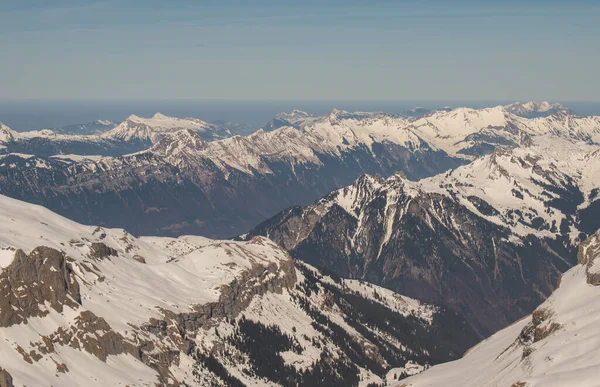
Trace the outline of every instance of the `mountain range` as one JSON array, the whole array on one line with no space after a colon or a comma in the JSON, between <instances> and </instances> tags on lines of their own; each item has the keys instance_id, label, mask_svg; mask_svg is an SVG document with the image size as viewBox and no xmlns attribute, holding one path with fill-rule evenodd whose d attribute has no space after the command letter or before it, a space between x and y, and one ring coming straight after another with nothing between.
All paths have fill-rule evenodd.
<instances>
[{"instance_id":1,"label":"mountain range","mask_svg":"<svg viewBox=\"0 0 600 387\"><path fill-rule=\"evenodd\" d=\"M379 113L332 111L326 116L317 118L299 111L278 118L290 124L268 132L260 130L250 135L217 139L231 134L201 120L172 118L157 114L148 120L132 116L113 129L98 136L67 136L50 133L15 133L4 127L3 143L5 155L0 166L1 193L42 205L80 222L127 228L135 234L166 235L198 234L215 237L226 237L241 233L288 206L309 203L333 190L350 184L361 174L380 174L386 178L400 171L413 181L435 175L467 163L474 158L498 149L526 146L534 136L549 135L559 138L598 143L600 135L600 117L582 117L561 113L542 118L528 119L514 115L502 107L477 110L464 108L434 112L424 118L410 119ZM35 141L46 144L71 144L84 141L95 149L104 148L103 155L125 148L140 151L115 157L95 157L86 150L73 157L62 147L60 155L49 152L29 152Z\"/></svg>"},{"instance_id":2,"label":"mountain range","mask_svg":"<svg viewBox=\"0 0 600 387\"><path fill-rule=\"evenodd\" d=\"M474 334L463 318L453 312L408 298L363 281L342 279L325 275L309 265L294 262L285 251L267 239L258 237L248 242L219 241L198 237L163 238L155 237L136 238L124 230L80 225L37 206L0 196L0 264L0 382L3 386L24 385L226 385L231 386L276 384L310 386L319 385L345 386L366 382L381 383L389 369L410 363L422 367L457 358L474 342Z\"/></svg>"},{"instance_id":3,"label":"mountain range","mask_svg":"<svg viewBox=\"0 0 600 387\"><path fill-rule=\"evenodd\" d=\"M334 110L321 117L300 110L279 114L262 129L246 136L234 135L231 125L168 117L159 113L147 119L133 115L119 124L108 124L93 134L67 134L49 130L18 133L0 124L0 319L0 385L195 385L470 386L596 385L598 347L595 332L600 233L600 116L579 116L558 103L530 102L480 109L418 109L402 115Z\"/></svg>"},{"instance_id":4,"label":"mountain range","mask_svg":"<svg viewBox=\"0 0 600 387\"><path fill-rule=\"evenodd\" d=\"M544 136L536 138L530 146L506 150L500 150L451 171L415 182L398 175L388 178L363 176L347 187L337 190L309 205L292 207L257 226L243 237L266 236L285 248L296 258L318 267L323 267L342 277L364 279L413 297L449 307L467 316L477 331L484 337L529 312L551 292L559 275L575 263L576 246L590 233L600 228L597 194L600 171L600 151L597 146Z\"/></svg>"}]
</instances>

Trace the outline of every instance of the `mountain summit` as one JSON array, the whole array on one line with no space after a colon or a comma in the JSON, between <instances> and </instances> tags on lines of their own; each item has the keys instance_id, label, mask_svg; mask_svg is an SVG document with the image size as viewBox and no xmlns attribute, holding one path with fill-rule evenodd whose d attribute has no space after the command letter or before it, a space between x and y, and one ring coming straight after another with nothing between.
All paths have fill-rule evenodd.
<instances>
[{"instance_id":1,"label":"mountain summit","mask_svg":"<svg viewBox=\"0 0 600 387\"><path fill-rule=\"evenodd\" d=\"M505 106L506 110L518 116L528 118L545 117L559 113L572 114L572 112L567 108L559 103L546 101L531 101L524 103L518 102L511 104Z\"/></svg>"}]
</instances>

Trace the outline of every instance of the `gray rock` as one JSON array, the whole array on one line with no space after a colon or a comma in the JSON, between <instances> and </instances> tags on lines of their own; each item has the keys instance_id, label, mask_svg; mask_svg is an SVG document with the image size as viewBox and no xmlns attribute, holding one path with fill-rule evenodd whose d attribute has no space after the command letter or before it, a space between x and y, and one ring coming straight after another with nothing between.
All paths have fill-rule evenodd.
<instances>
[{"instance_id":1,"label":"gray rock","mask_svg":"<svg viewBox=\"0 0 600 387\"><path fill-rule=\"evenodd\" d=\"M13 261L0 275L0 327L6 327L26 322L29 317L46 316L48 312L39 308L41 304L48 302L52 308L59 312L63 311L64 305L73 308L78 308L81 302L79 285L72 273L71 265L67 261L65 254L52 248L42 246L34 249L28 256L21 250L17 250Z\"/></svg>"}]
</instances>

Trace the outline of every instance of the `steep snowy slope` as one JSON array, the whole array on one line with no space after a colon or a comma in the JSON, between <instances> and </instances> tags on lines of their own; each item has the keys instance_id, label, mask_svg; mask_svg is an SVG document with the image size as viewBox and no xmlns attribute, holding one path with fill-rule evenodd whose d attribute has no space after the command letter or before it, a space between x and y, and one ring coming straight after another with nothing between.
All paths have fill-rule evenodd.
<instances>
[{"instance_id":1,"label":"steep snowy slope","mask_svg":"<svg viewBox=\"0 0 600 387\"><path fill-rule=\"evenodd\" d=\"M393 383L393 378L388 377L391 386L414 387L532 387L536 386L553 387L566 386L593 387L598 385L600 372L600 289L600 233L597 233L580 247L578 265L562 275L558 289L528 317L501 331L474 347L461 360L433 367L419 375Z\"/></svg>"},{"instance_id":2,"label":"steep snowy slope","mask_svg":"<svg viewBox=\"0 0 600 387\"><path fill-rule=\"evenodd\" d=\"M184 119L166 116L160 113L156 113L153 117L149 118L139 117L135 115L131 115L124 121L113 129L107 132L102 134L102 138L117 139L125 141L137 141L154 143L160 139L164 133L174 132L183 129L196 131L203 139L212 140L220 138L228 137L232 134L222 129L217 126L195 118L186 118Z\"/></svg>"},{"instance_id":3,"label":"steep snowy slope","mask_svg":"<svg viewBox=\"0 0 600 387\"><path fill-rule=\"evenodd\" d=\"M388 369L415 363L423 366L457 358L473 341L473 334L463 320L454 313L407 298L370 284L324 276L310 266L294 263L284 251L267 239L256 238L248 242L217 241L199 237L163 238L149 237L135 238L123 230L79 225L40 207L0 196L0 381L9 386L8 379L15 385L159 385L183 383L195 386L218 385L357 385L380 381Z\"/></svg>"},{"instance_id":4,"label":"steep snowy slope","mask_svg":"<svg viewBox=\"0 0 600 387\"><path fill-rule=\"evenodd\" d=\"M452 171L415 182L396 176L386 179L364 176L348 187L338 190L306 207L293 207L257 226L247 236L265 235L285 248L295 257L311 264L325 267L341 276L366 279L410 296L451 307L466 315L482 335L489 334L531 311L553 289L557 276L575 262L574 247L585 232L599 222L596 196L600 185L596 178L600 172L597 146L553 138L536 137L537 144L529 147L498 151ZM585 214L589 223L584 226L582 219Z\"/></svg>"},{"instance_id":5,"label":"steep snowy slope","mask_svg":"<svg viewBox=\"0 0 600 387\"><path fill-rule=\"evenodd\" d=\"M13 141L15 137L16 133L7 126L0 122L0 145L4 145L4 146L8 143Z\"/></svg>"}]
</instances>

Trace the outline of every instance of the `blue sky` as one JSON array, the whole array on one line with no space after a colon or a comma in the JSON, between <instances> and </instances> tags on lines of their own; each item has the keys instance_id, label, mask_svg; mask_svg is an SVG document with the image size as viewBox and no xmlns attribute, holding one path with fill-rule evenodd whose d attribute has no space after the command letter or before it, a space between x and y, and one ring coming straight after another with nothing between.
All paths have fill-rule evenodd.
<instances>
[{"instance_id":1,"label":"blue sky","mask_svg":"<svg viewBox=\"0 0 600 387\"><path fill-rule=\"evenodd\" d=\"M512 100L547 99L565 101L600 101L600 1L453 1L449 0L345 1L333 0L277 1L127 0L83 1L0 0L0 99L49 99L62 100L85 99L208 99L263 100Z\"/></svg>"}]
</instances>

